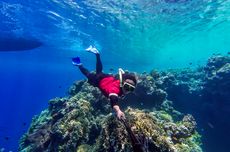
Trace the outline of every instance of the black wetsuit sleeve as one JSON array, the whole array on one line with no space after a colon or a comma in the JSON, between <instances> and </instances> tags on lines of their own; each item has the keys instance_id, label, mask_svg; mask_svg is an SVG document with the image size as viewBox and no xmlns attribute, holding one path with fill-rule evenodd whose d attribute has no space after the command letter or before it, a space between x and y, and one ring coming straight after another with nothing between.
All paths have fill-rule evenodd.
<instances>
[{"instance_id":1,"label":"black wetsuit sleeve","mask_svg":"<svg viewBox=\"0 0 230 152\"><path fill-rule=\"evenodd\" d=\"M118 105L118 97L114 95L112 95L109 97L111 106L113 109L113 106Z\"/></svg>"}]
</instances>

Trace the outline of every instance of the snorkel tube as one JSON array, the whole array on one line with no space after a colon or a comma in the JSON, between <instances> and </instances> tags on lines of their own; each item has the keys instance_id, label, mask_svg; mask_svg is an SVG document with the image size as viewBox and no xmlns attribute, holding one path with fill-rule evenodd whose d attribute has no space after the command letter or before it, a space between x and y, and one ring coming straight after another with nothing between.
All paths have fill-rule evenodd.
<instances>
[{"instance_id":1,"label":"snorkel tube","mask_svg":"<svg viewBox=\"0 0 230 152\"><path fill-rule=\"evenodd\" d=\"M119 73L120 86L122 89L123 85L122 74L126 73L123 71L124 70L120 68L118 69Z\"/></svg>"}]
</instances>

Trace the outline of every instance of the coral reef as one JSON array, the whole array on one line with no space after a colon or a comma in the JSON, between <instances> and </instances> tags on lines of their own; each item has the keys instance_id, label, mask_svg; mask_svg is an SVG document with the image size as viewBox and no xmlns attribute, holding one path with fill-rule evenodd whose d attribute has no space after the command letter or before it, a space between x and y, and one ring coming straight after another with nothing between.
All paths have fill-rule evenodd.
<instances>
[{"instance_id":1,"label":"coral reef","mask_svg":"<svg viewBox=\"0 0 230 152\"><path fill-rule=\"evenodd\" d=\"M161 72L153 71L151 74L157 86L166 92L167 92L167 99L173 101L174 108L181 112L191 113L196 119L200 128L202 128L203 135L205 140L204 143L204 148L208 151L223 151L228 148L229 143L227 142L230 135L229 131L230 125L230 117L229 119L230 111L230 59L229 55L221 56L222 55L213 56L208 60L207 64L203 67L200 66L196 69L187 68L185 69L170 70ZM217 145L215 144L222 145L217 148L211 145ZM219 140L219 138L223 139L225 140Z\"/></svg>"},{"instance_id":2,"label":"coral reef","mask_svg":"<svg viewBox=\"0 0 230 152\"><path fill-rule=\"evenodd\" d=\"M76 103L75 108L70 108L71 106L67 104L59 112L63 114L62 117L52 117L48 110L45 110L41 115L34 118L31 126L28 132L22 137L19 151L70 151L85 152L89 151L93 152L128 151L132 151L132 147L130 141L129 136L122 122L111 114L104 116L100 116L94 117L92 114L92 107L88 101L81 99L77 101L75 95L66 102ZM146 111L130 108L128 108L125 112L132 129L138 137L140 134L148 139L148 151L156 151L156 146L159 152L168 151L176 152L177 151L191 151L195 149L198 152L203 150L198 146L202 143L198 142L198 133L195 131L196 123L191 115L185 115L182 121L174 122L171 116L164 111ZM57 98L54 100L50 101L58 104L57 100L62 100Z\"/></svg>"},{"instance_id":3,"label":"coral reef","mask_svg":"<svg viewBox=\"0 0 230 152\"><path fill-rule=\"evenodd\" d=\"M149 73L137 74L139 79L137 87L134 94L130 94L120 101L121 106L125 111L127 119L137 137L144 137L147 139L149 151L170 152L197 152L202 151L201 147L201 137L197 130L201 131L196 126L204 128L203 135L208 136L211 132L215 133L224 138L229 136L230 121L228 117L230 113L230 56L212 56L204 67L199 67L196 69L177 69L158 72L154 70ZM97 88L91 86L84 80L75 83L69 88L69 97L50 99L48 109L44 110L40 115L33 118L30 128L20 141L19 151L56 151L99 152L114 151L118 152L127 151L132 151L132 146L127 132L123 124L113 115L108 101ZM225 141L220 140L214 136L212 140L216 143L224 143Z\"/></svg>"},{"instance_id":4,"label":"coral reef","mask_svg":"<svg viewBox=\"0 0 230 152\"><path fill-rule=\"evenodd\" d=\"M217 57L213 57L208 60L208 64L204 67L205 75L206 73L204 88L205 88L203 93L208 95L212 95L213 97L217 97L219 101L219 99L224 100L224 99L230 101L229 96L230 98L230 57L224 56L215 56ZM215 100L217 99L212 99Z\"/></svg>"},{"instance_id":5,"label":"coral reef","mask_svg":"<svg viewBox=\"0 0 230 152\"><path fill-rule=\"evenodd\" d=\"M86 81L78 81L70 88L69 92L70 96L63 98L55 98L49 101L49 107L38 116L34 116L30 127L26 134L21 138L20 142L19 151L68 151L89 152L112 151L132 151L132 147L130 141L129 136L125 129L124 125L113 115L111 115L111 108L106 99L97 88L90 86ZM153 83L149 86L152 90L149 92L150 89L145 86L150 84L146 82L151 80L146 79L142 76L141 82L138 87L147 88L138 95L148 94L147 100L143 100L143 104L148 103L153 108L156 106L155 110L140 110L132 108L128 108L125 112L134 132L138 134L141 133L148 138L149 145L149 150L158 148L158 151L183 151L185 148L188 152L195 148L199 151L203 151L199 148L200 142L195 143L193 140L193 136L198 136L195 130L196 124L193 118L186 116L181 122L173 122L173 115L168 114L173 112L176 117L177 114L171 105L169 101L166 100L166 93L160 89L157 89L155 84Z\"/></svg>"},{"instance_id":6,"label":"coral reef","mask_svg":"<svg viewBox=\"0 0 230 152\"><path fill-rule=\"evenodd\" d=\"M192 140L196 138L192 135L197 136L195 132L196 123L194 121L193 117L190 115L184 117L183 121L178 122L176 123L162 116L159 111L149 112L144 111L136 109L129 108L125 111L128 119L132 129L136 134L138 136L143 136L148 138L148 146L149 144L148 151L156 151L156 146L158 151L184 151L185 148L188 152L194 150L195 148L197 152L202 151L198 144L195 144ZM117 120L114 116L107 116L107 117L102 125L102 131L101 135L97 140L97 146L100 146L94 149L97 151L132 151L132 149L127 132L121 122Z\"/></svg>"},{"instance_id":7,"label":"coral reef","mask_svg":"<svg viewBox=\"0 0 230 152\"><path fill-rule=\"evenodd\" d=\"M160 73L158 77L155 79L156 85L167 93L167 99L174 101L174 107L180 111L185 112L190 112L196 115L195 111L201 112L204 111L201 116L207 116L205 113L211 114L213 119L214 116L217 119L213 122L219 122L218 118L230 121L226 116L230 114L230 56L222 56L214 56L209 59L206 66L196 69L168 70L170 71ZM229 127L230 123L227 123Z\"/></svg>"}]
</instances>

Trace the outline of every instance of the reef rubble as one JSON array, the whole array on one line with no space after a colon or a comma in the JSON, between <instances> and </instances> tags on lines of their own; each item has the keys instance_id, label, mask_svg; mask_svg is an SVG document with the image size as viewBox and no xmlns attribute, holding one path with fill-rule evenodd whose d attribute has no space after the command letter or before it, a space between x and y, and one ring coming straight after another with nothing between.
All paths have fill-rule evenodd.
<instances>
[{"instance_id":1,"label":"reef rubble","mask_svg":"<svg viewBox=\"0 0 230 152\"><path fill-rule=\"evenodd\" d=\"M194 69L178 69L163 71L158 71L154 70L149 73L137 74L139 79L135 94L131 94L120 101L120 105L125 111L127 119L133 130L137 136L141 135L148 139L149 151L170 152L201 152L201 135L198 133L197 122L200 127L204 121L217 125L219 124L229 126L230 102L230 56L214 56L210 58L205 66ZM126 151L124 152L133 151L128 134L125 129L124 125L115 117L107 100L98 89L89 85L86 80L76 81L70 88L68 96L63 98L55 98L49 101L49 107L33 118L30 127L20 140L19 151L66 151L89 152L104 152L109 151L119 152ZM216 107L220 107L217 112ZM223 119L219 120L220 116Z\"/></svg>"}]
</instances>

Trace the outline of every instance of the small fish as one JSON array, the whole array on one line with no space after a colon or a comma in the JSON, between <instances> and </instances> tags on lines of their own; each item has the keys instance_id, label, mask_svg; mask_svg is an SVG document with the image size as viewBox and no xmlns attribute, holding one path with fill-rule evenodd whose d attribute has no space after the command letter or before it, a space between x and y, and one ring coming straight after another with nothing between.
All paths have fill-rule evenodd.
<instances>
[{"instance_id":1,"label":"small fish","mask_svg":"<svg viewBox=\"0 0 230 152\"><path fill-rule=\"evenodd\" d=\"M8 141L9 139L9 137L7 136L3 138Z\"/></svg>"},{"instance_id":2,"label":"small fish","mask_svg":"<svg viewBox=\"0 0 230 152\"><path fill-rule=\"evenodd\" d=\"M114 69L112 68L108 69L111 71L114 71Z\"/></svg>"},{"instance_id":3,"label":"small fish","mask_svg":"<svg viewBox=\"0 0 230 152\"><path fill-rule=\"evenodd\" d=\"M58 85L58 88L62 88L61 84L59 87Z\"/></svg>"},{"instance_id":4,"label":"small fish","mask_svg":"<svg viewBox=\"0 0 230 152\"><path fill-rule=\"evenodd\" d=\"M23 126L26 126L26 122L23 122Z\"/></svg>"},{"instance_id":5,"label":"small fish","mask_svg":"<svg viewBox=\"0 0 230 152\"><path fill-rule=\"evenodd\" d=\"M192 65L192 62L190 62L189 65Z\"/></svg>"},{"instance_id":6,"label":"small fish","mask_svg":"<svg viewBox=\"0 0 230 152\"><path fill-rule=\"evenodd\" d=\"M226 53L229 55L230 55L230 52Z\"/></svg>"},{"instance_id":7,"label":"small fish","mask_svg":"<svg viewBox=\"0 0 230 152\"><path fill-rule=\"evenodd\" d=\"M209 121L208 123L208 126L212 129L214 129L213 123L212 125Z\"/></svg>"}]
</instances>

